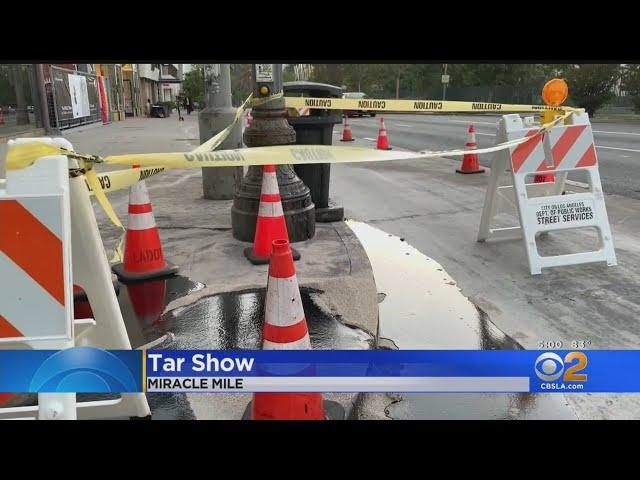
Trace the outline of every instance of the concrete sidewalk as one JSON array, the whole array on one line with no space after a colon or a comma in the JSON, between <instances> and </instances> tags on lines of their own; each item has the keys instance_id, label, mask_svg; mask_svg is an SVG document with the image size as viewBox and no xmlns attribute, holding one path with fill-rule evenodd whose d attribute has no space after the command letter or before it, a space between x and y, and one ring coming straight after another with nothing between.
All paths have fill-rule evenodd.
<instances>
[{"instance_id":1,"label":"concrete sidewalk","mask_svg":"<svg viewBox=\"0 0 640 480\"><path fill-rule=\"evenodd\" d=\"M146 181L148 187L166 258L180 266L180 273L206 285L206 289L182 298L167 307L171 309L191 303L204 296L266 286L268 265L252 266L241 253L250 244L233 239L231 231L231 200L210 201L202 198L202 169L187 170L169 170ZM355 236L343 222L329 224L316 224L316 236L309 241L294 244L303 257L295 264L300 285L324 291L321 296L327 309L340 317L344 323L364 330L374 337L377 327L377 305L375 285L367 257ZM92 125L65 132L65 137L73 144L76 151L102 155L151 152L189 151L199 145L197 114L192 114L179 123L176 115L166 119L146 118L129 119L106 126ZM110 258L120 233L119 229L112 225L94 199L96 215L105 247ZM122 222L126 225L128 200L128 190L109 193L109 199Z\"/></svg>"}]
</instances>

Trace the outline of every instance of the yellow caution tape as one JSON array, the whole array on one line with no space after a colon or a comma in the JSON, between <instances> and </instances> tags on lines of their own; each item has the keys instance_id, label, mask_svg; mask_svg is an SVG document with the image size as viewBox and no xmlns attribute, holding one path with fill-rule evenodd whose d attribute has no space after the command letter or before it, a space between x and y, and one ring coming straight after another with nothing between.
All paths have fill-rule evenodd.
<instances>
[{"instance_id":1,"label":"yellow caution tape","mask_svg":"<svg viewBox=\"0 0 640 480\"><path fill-rule=\"evenodd\" d=\"M239 166L262 165L369 162L428 158L463 155L469 151L465 149L448 150L432 152L404 152L377 150L361 147L326 146L314 145L285 145L276 146L201 152L152 153L138 154L114 155L99 160L106 164L131 166L137 164L143 167L168 168L235 167ZM33 142L9 145L6 165L6 169L23 168L29 165L43 154L42 144ZM532 137L523 137L491 147L474 150L478 154L489 153L509 148L529 140ZM539 134L567 118L573 112L569 112L559 116L553 121L541 126L537 133ZM48 146L47 154L66 154L58 147Z\"/></svg>"},{"instance_id":2,"label":"yellow caution tape","mask_svg":"<svg viewBox=\"0 0 640 480\"><path fill-rule=\"evenodd\" d=\"M269 103L277 99L282 98L283 98L283 93L282 91L277 93L267 96L269 97L256 98L252 98L251 103L252 107L253 107Z\"/></svg>"},{"instance_id":3,"label":"yellow caution tape","mask_svg":"<svg viewBox=\"0 0 640 480\"><path fill-rule=\"evenodd\" d=\"M244 111L252 100L252 95L250 95L237 110L234 119L230 125L210 139L193 150L191 152L205 152L214 150L226 139L236 124L243 116Z\"/></svg>"},{"instance_id":4,"label":"yellow caution tape","mask_svg":"<svg viewBox=\"0 0 640 480\"><path fill-rule=\"evenodd\" d=\"M535 112L552 110L557 111L575 111L579 110L572 107L553 107L546 105L526 105L480 102L447 101L437 100L406 100L384 99L348 99L301 97L284 97L286 108L300 108L344 110L387 111L412 113L417 112L456 112L495 113Z\"/></svg>"},{"instance_id":5,"label":"yellow caution tape","mask_svg":"<svg viewBox=\"0 0 640 480\"><path fill-rule=\"evenodd\" d=\"M93 191L98 202L109 218L114 225L122 230L121 236L115 248L114 254L111 262L115 262L122 261L122 244L126 231L106 196L99 181L95 171L91 167L86 171L85 175L88 186Z\"/></svg>"},{"instance_id":6,"label":"yellow caution tape","mask_svg":"<svg viewBox=\"0 0 640 480\"><path fill-rule=\"evenodd\" d=\"M107 193L128 188L142 180L144 180L165 171L165 167L146 167L144 168L137 168L107 172L97 175L97 178L101 186L102 191ZM93 190L87 182L87 185L91 195L95 194Z\"/></svg>"}]
</instances>

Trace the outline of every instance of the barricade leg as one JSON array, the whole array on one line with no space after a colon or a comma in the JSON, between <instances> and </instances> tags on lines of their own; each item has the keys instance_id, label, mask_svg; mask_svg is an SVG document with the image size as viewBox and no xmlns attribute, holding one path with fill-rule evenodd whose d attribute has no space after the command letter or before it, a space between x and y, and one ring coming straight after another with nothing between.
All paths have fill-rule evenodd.
<instances>
[{"instance_id":1,"label":"barricade leg","mask_svg":"<svg viewBox=\"0 0 640 480\"><path fill-rule=\"evenodd\" d=\"M70 179L70 190L72 226L72 240L73 272L74 281L83 286L93 310L97 324L76 339L77 346L89 345L105 349L132 349L113 287L110 269L83 175ZM145 395L141 394L122 394L121 407L116 409L100 408L100 415L145 417L151 414Z\"/></svg>"},{"instance_id":2,"label":"barricade leg","mask_svg":"<svg viewBox=\"0 0 640 480\"><path fill-rule=\"evenodd\" d=\"M484 242L490 237L491 225L492 220L496 213L496 209L498 200L497 196L499 187L508 163L508 157L503 152L499 152L492 163L489 183L487 187L481 220L477 240L479 242Z\"/></svg>"}]
</instances>

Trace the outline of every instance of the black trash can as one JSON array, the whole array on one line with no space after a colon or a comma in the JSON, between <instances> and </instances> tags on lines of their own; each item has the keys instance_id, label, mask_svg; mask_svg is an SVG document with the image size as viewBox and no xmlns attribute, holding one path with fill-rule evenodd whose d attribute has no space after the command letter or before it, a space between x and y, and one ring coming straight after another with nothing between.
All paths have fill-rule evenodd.
<instances>
[{"instance_id":1,"label":"black trash can","mask_svg":"<svg viewBox=\"0 0 640 480\"><path fill-rule=\"evenodd\" d=\"M317 222L324 222L341 221L344 217L344 208L329 200L330 170L331 164L312 164L310 165L294 165L295 172L310 190L313 203L315 204L315 214ZM342 112L337 110L310 109L308 115L296 116L289 114L288 121L296 132L296 144L303 145L332 145L333 126L342 122ZM288 97L298 96L320 98L342 98L342 89L336 86L319 83L303 81L283 82L283 94Z\"/></svg>"}]
</instances>

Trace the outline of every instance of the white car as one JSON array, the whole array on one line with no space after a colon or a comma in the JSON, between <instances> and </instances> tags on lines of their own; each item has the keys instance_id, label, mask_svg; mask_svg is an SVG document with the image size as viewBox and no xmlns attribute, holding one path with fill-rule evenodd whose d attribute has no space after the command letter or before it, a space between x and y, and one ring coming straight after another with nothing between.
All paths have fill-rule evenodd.
<instances>
[{"instance_id":1,"label":"white car","mask_svg":"<svg viewBox=\"0 0 640 480\"><path fill-rule=\"evenodd\" d=\"M351 110L344 110L344 114L348 117L369 115L371 117L375 117L377 111ZM343 94L343 99L365 99L369 98L365 93L361 92L348 92Z\"/></svg>"}]
</instances>

